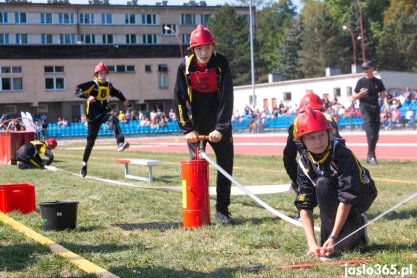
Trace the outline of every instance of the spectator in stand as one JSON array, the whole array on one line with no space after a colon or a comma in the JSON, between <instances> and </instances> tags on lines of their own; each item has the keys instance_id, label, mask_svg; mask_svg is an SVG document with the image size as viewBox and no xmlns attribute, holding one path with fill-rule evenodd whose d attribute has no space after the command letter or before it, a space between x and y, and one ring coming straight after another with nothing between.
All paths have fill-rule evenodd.
<instances>
[{"instance_id":1,"label":"spectator in stand","mask_svg":"<svg viewBox=\"0 0 417 278\"><path fill-rule=\"evenodd\" d=\"M331 107L331 102L330 102L328 94L324 94L322 100L323 105L325 109L326 110Z\"/></svg>"},{"instance_id":2,"label":"spectator in stand","mask_svg":"<svg viewBox=\"0 0 417 278\"><path fill-rule=\"evenodd\" d=\"M391 130L392 129L392 125L391 114L390 110L385 108L385 109L382 110L380 114L380 122L383 128L387 130L387 129Z\"/></svg>"},{"instance_id":3,"label":"spectator in stand","mask_svg":"<svg viewBox=\"0 0 417 278\"><path fill-rule=\"evenodd\" d=\"M61 127L67 127L69 125L68 120L67 120L64 118L63 117Z\"/></svg>"},{"instance_id":4,"label":"spectator in stand","mask_svg":"<svg viewBox=\"0 0 417 278\"><path fill-rule=\"evenodd\" d=\"M409 127L413 129L417 128L416 127L415 124L415 119L416 117L414 111L410 108L412 107L407 107L406 112L404 118L404 128L407 123Z\"/></svg>"},{"instance_id":5,"label":"spectator in stand","mask_svg":"<svg viewBox=\"0 0 417 278\"><path fill-rule=\"evenodd\" d=\"M139 127L149 126L150 124L149 120L146 116L142 116L142 118L139 123Z\"/></svg>"},{"instance_id":6,"label":"spectator in stand","mask_svg":"<svg viewBox=\"0 0 417 278\"><path fill-rule=\"evenodd\" d=\"M403 93L403 94L405 98L405 103L411 103L411 102L413 98L413 93L410 89L409 87L405 87L405 89Z\"/></svg>"},{"instance_id":7,"label":"spectator in stand","mask_svg":"<svg viewBox=\"0 0 417 278\"><path fill-rule=\"evenodd\" d=\"M169 112L169 119L170 121L174 121L175 123L176 119L176 116L174 110L171 108Z\"/></svg>"},{"instance_id":8,"label":"spectator in stand","mask_svg":"<svg viewBox=\"0 0 417 278\"><path fill-rule=\"evenodd\" d=\"M401 115L400 111L396 108L394 108L391 113L392 124L392 128L396 129L398 124L399 125L401 126Z\"/></svg>"},{"instance_id":9,"label":"spectator in stand","mask_svg":"<svg viewBox=\"0 0 417 278\"><path fill-rule=\"evenodd\" d=\"M412 99L412 103L417 103L417 90L414 90L414 94Z\"/></svg>"},{"instance_id":10,"label":"spectator in stand","mask_svg":"<svg viewBox=\"0 0 417 278\"><path fill-rule=\"evenodd\" d=\"M131 119L131 114L129 110L127 110L125 114L124 118L126 122L126 123L130 121Z\"/></svg>"},{"instance_id":11,"label":"spectator in stand","mask_svg":"<svg viewBox=\"0 0 417 278\"><path fill-rule=\"evenodd\" d=\"M117 117L120 122L124 122L123 121L125 117L125 113L124 115L123 111L119 111L119 113Z\"/></svg>"},{"instance_id":12,"label":"spectator in stand","mask_svg":"<svg viewBox=\"0 0 417 278\"><path fill-rule=\"evenodd\" d=\"M42 139L45 140L46 140L48 136L47 132L48 124L46 120L43 120L41 126L41 131Z\"/></svg>"}]
</instances>

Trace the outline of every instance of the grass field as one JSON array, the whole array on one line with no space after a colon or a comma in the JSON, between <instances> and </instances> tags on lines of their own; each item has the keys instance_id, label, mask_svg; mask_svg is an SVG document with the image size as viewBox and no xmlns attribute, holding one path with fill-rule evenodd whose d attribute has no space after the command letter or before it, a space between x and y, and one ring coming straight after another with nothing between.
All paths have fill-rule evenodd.
<instances>
[{"instance_id":1,"label":"grass field","mask_svg":"<svg viewBox=\"0 0 417 278\"><path fill-rule=\"evenodd\" d=\"M216 223L196 229L183 229L181 194L177 193L118 186L90 179L86 179L60 171L19 170L14 166L0 165L0 183L33 183L36 188L36 204L46 201L63 200L79 200L77 229L59 232L53 231L43 232L39 208L33 213L23 215L14 211L8 214L16 220L86 259L120 277L345 277L346 266L342 265L328 266L296 270L277 270L278 265L307 263L319 261L306 256L306 243L303 230L280 220L245 196L232 197L230 209L234 219L234 225L224 225ZM417 252L417 198L369 226L368 230L370 241L369 247L364 250L343 254L340 259L375 258L368 266L376 270L379 266L386 266L390 270L413 267L413 278L417 275L417 260L403 257ZM81 270L63 258L54 254L46 247L26 237L7 225L0 223L0 277L96 277ZM123 153L94 149L89 162L88 175L143 185L148 184L123 179L123 165L114 162L116 158L144 158L161 160L163 164L154 168L154 186L180 186L180 161L189 159L186 153L177 154L138 152L128 151ZM377 167L368 167L376 181L379 194L368 214L370 220L416 191L416 162L381 161ZM282 184L289 183L280 157L242 156L237 155L235 159L234 176L242 185ZM68 142L56 148L54 166L73 173L79 173L83 144L74 142ZM296 215L293 192L258 196L263 200L288 216ZM261 270L254 273L247 271L249 265L261 265ZM210 166L210 186L214 186L215 170ZM211 216L213 221L215 199L211 199ZM131 170L137 172L141 169L145 175L145 168L137 166ZM316 226L320 222L315 210Z\"/></svg>"}]
</instances>

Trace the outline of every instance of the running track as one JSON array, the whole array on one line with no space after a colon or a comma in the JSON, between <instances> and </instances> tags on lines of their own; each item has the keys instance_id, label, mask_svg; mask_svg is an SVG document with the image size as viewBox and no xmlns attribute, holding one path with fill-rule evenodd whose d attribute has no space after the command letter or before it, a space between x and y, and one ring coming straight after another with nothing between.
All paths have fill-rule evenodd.
<instances>
[{"instance_id":1,"label":"running track","mask_svg":"<svg viewBox=\"0 0 417 278\"><path fill-rule=\"evenodd\" d=\"M398 132L393 131L389 132L381 132L376 151L378 159L393 160L417 160L417 132L410 131L408 132ZM234 134L234 142L235 154L269 156L281 156L286 143L286 133L272 134ZM127 138L131 145L127 152L134 151L165 152L177 153L188 152L184 138L181 135L176 137L165 137ZM355 154L360 159L366 159L367 147L366 136L364 132L359 132L355 133L351 132L344 133L340 133L346 140L347 145ZM209 146L206 151L211 154L212 150ZM113 147L114 142L106 140Z\"/></svg>"}]
</instances>

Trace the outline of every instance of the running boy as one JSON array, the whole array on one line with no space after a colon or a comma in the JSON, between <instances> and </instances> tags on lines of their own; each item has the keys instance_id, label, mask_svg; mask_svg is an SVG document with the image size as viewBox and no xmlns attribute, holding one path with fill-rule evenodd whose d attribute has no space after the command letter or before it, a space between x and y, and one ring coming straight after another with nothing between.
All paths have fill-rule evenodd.
<instances>
[{"instance_id":1,"label":"running boy","mask_svg":"<svg viewBox=\"0 0 417 278\"><path fill-rule=\"evenodd\" d=\"M308 245L308 254L315 256L330 256L336 251L353 249L367 243L366 230L360 230L333 248L334 244L340 239L354 231L366 223L366 217L363 213L368 210L377 195L377 190L368 170L362 166L351 151L337 140L332 140L330 128L326 118L320 111L315 111L310 108L300 115L296 124L297 132L296 138L305 148L301 156L297 171L297 178L298 190L295 204L299 212L306 236ZM320 235L320 246L317 242L314 233L313 209L318 205L320 209L321 228Z\"/></svg>"},{"instance_id":2,"label":"running boy","mask_svg":"<svg viewBox=\"0 0 417 278\"><path fill-rule=\"evenodd\" d=\"M99 132L101 124L106 122L111 130L112 128L118 146L117 151L123 151L129 147L129 143L125 141L118 119L114 116L108 104L108 97L115 97L122 101L124 106L128 107L128 102L121 91L113 87L112 83L107 80L108 68L101 62L94 68L94 79L90 81L78 85L75 91L75 95L81 98L87 99L86 107L86 111L88 126L87 144L83 156L82 166L79 174L84 178L87 174L87 163Z\"/></svg>"}]
</instances>

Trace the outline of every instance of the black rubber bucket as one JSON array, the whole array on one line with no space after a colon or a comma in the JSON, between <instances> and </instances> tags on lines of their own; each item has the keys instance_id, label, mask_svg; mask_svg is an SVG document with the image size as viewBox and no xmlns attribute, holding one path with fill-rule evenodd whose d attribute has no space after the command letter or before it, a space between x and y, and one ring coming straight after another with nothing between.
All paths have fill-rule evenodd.
<instances>
[{"instance_id":1,"label":"black rubber bucket","mask_svg":"<svg viewBox=\"0 0 417 278\"><path fill-rule=\"evenodd\" d=\"M59 231L69 229L74 229L76 226L78 201L54 201L50 202L44 202L39 204L41 216L44 221L43 228L46 231L50 230L54 230Z\"/></svg>"}]
</instances>

